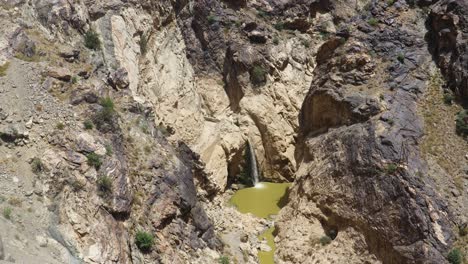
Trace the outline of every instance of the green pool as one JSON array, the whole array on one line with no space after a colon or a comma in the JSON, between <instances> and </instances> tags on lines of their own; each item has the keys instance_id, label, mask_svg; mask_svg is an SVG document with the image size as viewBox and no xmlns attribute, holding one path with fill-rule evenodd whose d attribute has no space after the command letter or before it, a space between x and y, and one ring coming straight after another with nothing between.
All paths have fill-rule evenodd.
<instances>
[{"instance_id":1,"label":"green pool","mask_svg":"<svg viewBox=\"0 0 468 264\"><path fill-rule=\"evenodd\" d=\"M271 183L261 182L256 185L256 187L241 189L234 194L230 201L242 213L251 213L256 216L262 218L267 218L278 213L281 205L281 198L283 198L286 193L287 189L290 185L289 183ZM267 252L260 251L258 255L261 264L274 264L274 253L275 247L273 238L274 227L267 230L259 236L259 239L266 239L269 245L272 249L271 251Z\"/></svg>"}]
</instances>

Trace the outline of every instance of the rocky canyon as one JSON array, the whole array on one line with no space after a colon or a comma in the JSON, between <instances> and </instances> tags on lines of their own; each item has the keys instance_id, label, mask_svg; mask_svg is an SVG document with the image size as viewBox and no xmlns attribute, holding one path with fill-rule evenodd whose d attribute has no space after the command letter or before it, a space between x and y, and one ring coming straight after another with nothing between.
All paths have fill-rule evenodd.
<instances>
[{"instance_id":1,"label":"rocky canyon","mask_svg":"<svg viewBox=\"0 0 468 264\"><path fill-rule=\"evenodd\" d=\"M468 264L468 0L1 0L0 5L0 249L0 263L107 263L234 264L390 263ZM266 190L243 200L269 213L244 212L232 199L244 191L282 185L281 199L277 188L269 205L259 204L271 198ZM264 260L268 251L272 261Z\"/></svg>"}]
</instances>

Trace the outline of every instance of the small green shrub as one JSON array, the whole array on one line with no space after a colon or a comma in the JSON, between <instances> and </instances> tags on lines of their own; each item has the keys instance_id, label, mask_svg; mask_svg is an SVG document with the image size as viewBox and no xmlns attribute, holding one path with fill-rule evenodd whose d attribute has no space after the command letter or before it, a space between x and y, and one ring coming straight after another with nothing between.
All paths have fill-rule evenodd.
<instances>
[{"instance_id":1,"label":"small green shrub","mask_svg":"<svg viewBox=\"0 0 468 264\"><path fill-rule=\"evenodd\" d=\"M326 236L322 236L320 239L320 242L322 246L324 246L330 244L332 240L329 236L325 235Z\"/></svg>"},{"instance_id":2,"label":"small green shrub","mask_svg":"<svg viewBox=\"0 0 468 264\"><path fill-rule=\"evenodd\" d=\"M324 40L328 39L330 34L328 32L324 31L320 31L319 33L322 40Z\"/></svg>"},{"instance_id":3,"label":"small green shrub","mask_svg":"<svg viewBox=\"0 0 468 264\"><path fill-rule=\"evenodd\" d=\"M33 173L37 174L41 173L44 169L44 166L42 162L39 158L36 157L32 159L31 164L31 168L33 172Z\"/></svg>"},{"instance_id":4,"label":"small green shrub","mask_svg":"<svg viewBox=\"0 0 468 264\"><path fill-rule=\"evenodd\" d=\"M451 105L454 99L454 96L450 93L444 93L443 98L443 102L448 105Z\"/></svg>"},{"instance_id":5,"label":"small green shrub","mask_svg":"<svg viewBox=\"0 0 468 264\"><path fill-rule=\"evenodd\" d=\"M467 111L466 109L461 111L457 114L456 121L456 129L457 133L458 133L464 136L464 135L468 135L468 109Z\"/></svg>"},{"instance_id":6,"label":"small green shrub","mask_svg":"<svg viewBox=\"0 0 468 264\"><path fill-rule=\"evenodd\" d=\"M274 27L276 30L281 31L284 29L284 24L283 22L279 22L275 24Z\"/></svg>"},{"instance_id":7,"label":"small green shrub","mask_svg":"<svg viewBox=\"0 0 468 264\"><path fill-rule=\"evenodd\" d=\"M11 197L8 201L9 204L16 207L21 207L22 205L22 200L20 198L16 197Z\"/></svg>"},{"instance_id":8,"label":"small green shrub","mask_svg":"<svg viewBox=\"0 0 468 264\"><path fill-rule=\"evenodd\" d=\"M111 156L113 153L112 146L108 144L106 146L105 144L106 154L107 156Z\"/></svg>"},{"instance_id":9,"label":"small green shrub","mask_svg":"<svg viewBox=\"0 0 468 264\"><path fill-rule=\"evenodd\" d=\"M395 2L395 0L387 0L387 4L388 6L392 6Z\"/></svg>"},{"instance_id":10,"label":"small green shrub","mask_svg":"<svg viewBox=\"0 0 468 264\"><path fill-rule=\"evenodd\" d=\"M399 53L397 56L397 60L401 63L404 63L405 59L405 55L403 53Z\"/></svg>"},{"instance_id":11,"label":"small green shrub","mask_svg":"<svg viewBox=\"0 0 468 264\"><path fill-rule=\"evenodd\" d=\"M99 37L99 34L93 30L89 30L85 35L84 38L85 42L85 46L89 49L95 50L99 50L101 47L101 41Z\"/></svg>"},{"instance_id":12,"label":"small green shrub","mask_svg":"<svg viewBox=\"0 0 468 264\"><path fill-rule=\"evenodd\" d=\"M262 83L266 81L266 70L261 66L257 66L259 65L255 66L254 67L251 72L251 80L254 84L258 84Z\"/></svg>"},{"instance_id":13,"label":"small green shrub","mask_svg":"<svg viewBox=\"0 0 468 264\"><path fill-rule=\"evenodd\" d=\"M214 15L209 15L207 18L208 23L211 24L215 23L217 21L217 17Z\"/></svg>"},{"instance_id":14,"label":"small green shrub","mask_svg":"<svg viewBox=\"0 0 468 264\"><path fill-rule=\"evenodd\" d=\"M107 124L112 124L115 114L114 103L112 99L108 97L100 99L100 104L102 107L93 117L93 121L97 128L99 129L103 127Z\"/></svg>"},{"instance_id":15,"label":"small green shrub","mask_svg":"<svg viewBox=\"0 0 468 264\"><path fill-rule=\"evenodd\" d=\"M88 165L95 167L98 170L102 164L102 162L101 157L97 154L93 152L92 152L87 155L87 161Z\"/></svg>"},{"instance_id":16,"label":"small green shrub","mask_svg":"<svg viewBox=\"0 0 468 264\"><path fill-rule=\"evenodd\" d=\"M379 21L375 18L371 18L367 21L368 23L368 24L374 27L378 25Z\"/></svg>"},{"instance_id":17,"label":"small green shrub","mask_svg":"<svg viewBox=\"0 0 468 264\"><path fill-rule=\"evenodd\" d=\"M78 77L77 76L73 76L71 80L72 85L73 84L76 84L78 81Z\"/></svg>"},{"instance_id":18,"label":"small green shrub","mask_svg":"<svg viewBox=\"0 0 468 264\"><path fill-rule=\"evenodd\" d=\"M77 192L83 190L86 184L83 182L77 179L72 180L70 183L69 183L73 190L73 191Z\"/></svg>"},{"instance_id":19,"label":"small green shrub","mask_svg":"<svg viewBox=\"0 0 468 264\"><path fill-rule=\"evenodd\" d=\"M301 42L304 47L309 48L310 46L310 45L309 41L305 40L302 40Z\"/></svg>"},{"instance_id":20,"label":"small green shrub","mask_svg":"<svg viewBox=\"0 0 468 264\"><path fill-rule=\"evenodd\" d=\"M5 207L3 210L3 216L7 219L11 219L12 212L12 208L10 207Z\"/></svg>"},{"instance_id":21,"label":"small green shrub","mask_svg":"<svg viewBox=\"0 0 468 264\"><path fill-rule=\"evenodd\" d=\"M273 39L273 43L274 45L278 45L279 43L279 38L278 37L274 37Z\"/></svg>"},{"instance_id":22,"label":"small green shrub","mask_svg":"<svg viewBox=\"0 0 468 264\"><path fill-rule=\"evenodd\" d=\"M93 124L91 120L85 120L83 123L83 125L85 130L89 130L93 129Z\"/></svg>"},{"instance_id":23,"label":"small green shrub","mask_svg":"<svg viewBox=\"0 0 468 264\"><path fill-rule=\"evenodd\" d=\"M143 252L149 252L154 244L154 236L149 233L142 231L138 231L136 234L135 239L135 243L138 248Z\"/></svg>"},{"instance_id":24,"label":"small green shrub","mask_svg":"<svg viewBox=\"0 0 468 264\"><path fill-rule=\"evenodd\" d=\"M110 177L106 176L101 176L97 179L97 183L98 189L99 191L105 194L111 193L112 189L112 180Z\"/></svg>"},{"instance_id":25,"label":"small green shrub","mask_svg":"<svg viewBox=\"0 0 468 264\"><path fill-rule=\"evenodd\" d=\"M6 76L6 72L8 69L10 64L11 63L7 62L1 66L0 67L0 77Z\"/></svg>"},{"instance_id":26,"label":"small green shrub","mask_svg":"<svg viewBox=\"0 0 468 264\"><path fill-rule=\"evenodd\" d=\"M387 167L386 165L385 170L386 174L393 174L398 170L398 166L396 164L392 163L388 164L387 163Z\"/></svg>"},{"instance_id":27,"label":"small green shrub","mask_svg":"<svg viewBox=\"0 0 468 264\"><path fill-rule=\"evenodd\" d=\"M106 98L101 98L100 101L100 105L103 107L113 111L115 106L113 100L109 97L104 97Z\"/></svg>"},{"instance_id":28,"label":"small green shrub","mask_svg":"<svg viewBox=\"0 0 468 264\"><path fill-rule=\"evenodd\" d=\"M269 14L263 10L258 10L257 12L257 16L263 18L265 18L269 16Z\"/></svg>"},{"instance_id":29,"label":"small green shrub","mask_svg":"<svg viewBox=\"0 0 468 264\"><path fill-rule=\"evenodd\" d=\"M221 264L229 264L230 262L229 258L226 256L222 256L218 259L218 263Z\"/></svg>"},{"instance_id":30,"label":"small green shrub","mask_svg":"<svg viewBox=\"0 0 468 264\"><path fill-rule=\"evenodd\" d=\"M150 154L152 150L151 151L151 146L150 145L146 145L144 148L144 150L145 154L149 155Z\"/></svg>"},{"instance_id":31,"label":"small green shrub","mask_svg":"<svg viewBox=\"0 0 468 264\"><path fill-rule=\"evenodd\" d=\"M65 127L66 126L62 123L60 122L56 124L56 128L59 130L63 130Z\"/></svg>"},{"instance_id":32,"label":"small green shrub","mask_svg":"<svg viewBox=\"0 0 468 264\"><path fill-rule=\"evenodd\" d=\"M459 226L459 234L462 238L463 237L465 236L468 235L468 225L466 224Z\"/></svg>"},{"instance_id":33,"label":"small green shrub","mask_svg":"<svg viewBox=\"0 0 468 264\"><path fill-rule=\"evenodd\" d=\"M452 264L462 264L463 262L463 256L460 250L456 248L454 249L453 249L448 253L447 258L448 262Z\"/></svg>"}]
</instances>

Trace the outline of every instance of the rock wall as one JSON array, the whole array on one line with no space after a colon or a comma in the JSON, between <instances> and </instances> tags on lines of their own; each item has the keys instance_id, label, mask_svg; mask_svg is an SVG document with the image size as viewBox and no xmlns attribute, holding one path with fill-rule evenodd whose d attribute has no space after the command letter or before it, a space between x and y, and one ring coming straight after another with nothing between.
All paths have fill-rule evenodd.
<instances>
[{"instance_id":1,"label":"rock wall","mask_svg":"<svg viewBox=\"0 0 468 264\"><path fill-rule=\"evenodd\" d=\"M423 133L422 121L417 114L417 101L426 87L425 80L430 79L426 69L431 69L431 57L427 50L423 29L425 17L400 1L392 6L375 1L364 16L351 18L347 25L351 33L348 39L342 38L339 45L323 44L333 48L324 49L327 53L316 67L314 76L320 76L313 81L302 107L300 117L300 131L296 155L299 166L295 183L290 193L288 205L281 211L276 225L278 248L276 256L279 263L316 263L320 260L342 259L352 263L362 263L362 259L372 262L395 263L445 263L445 254L454 240L450 211L440 195L436 193L432 178L419 176L427 174L427 167L420 154L419 146ZM353 251L351 260L346 253L346 247L338 247L341 234L349 237L349 227L359 234L354 237ZM331 257L316 250L320 236L336 236L329 246ZM412 24L406 22L410 17L418 20ZM305 230L295 229L290 226L305 226ZM314 226L315 232L307 232L307 228ZM372 16L376 23L367 22Z\"/></svg>"},{"instance_id":2,"label":"rock wall","mask_svg":"<svg viewBox=\"0 0 468 264\"><path fill-rule=\"evenodd\" d=\"M468 27L468 1L462 0L460 1L439 1L431 7L427 23L430 30L429 35L431 39L432 51L439 66L449 82L449 87L465 101L468 97L468 75L466 71L468 63L467 45Z\"/></svg>"}]
</instances>

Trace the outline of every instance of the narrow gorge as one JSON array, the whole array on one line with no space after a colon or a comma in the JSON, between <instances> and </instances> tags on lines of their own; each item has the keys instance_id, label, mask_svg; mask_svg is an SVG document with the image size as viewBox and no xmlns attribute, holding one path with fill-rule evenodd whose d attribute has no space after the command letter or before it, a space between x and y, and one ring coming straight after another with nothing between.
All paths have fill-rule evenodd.
<instances>
[{"instance_id":1,"label":"narrow gorge","mask_svg":"<svg viewBox=\"0 0 468 264\"><path fill-rule=\"evenodd\" d=\"M467 264L468 256L468 0L71 0L3 0L0 4L0 214L0 263L95 263L246 264L381 263Z\"/></svg>"}]
</instances>

